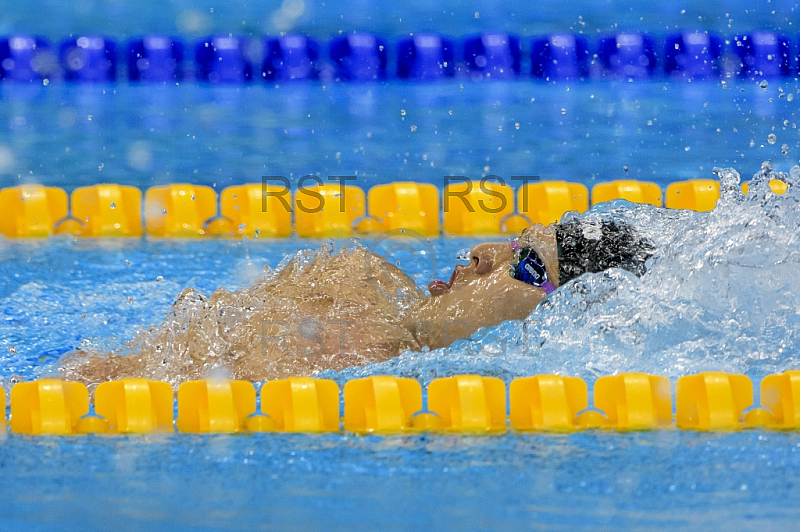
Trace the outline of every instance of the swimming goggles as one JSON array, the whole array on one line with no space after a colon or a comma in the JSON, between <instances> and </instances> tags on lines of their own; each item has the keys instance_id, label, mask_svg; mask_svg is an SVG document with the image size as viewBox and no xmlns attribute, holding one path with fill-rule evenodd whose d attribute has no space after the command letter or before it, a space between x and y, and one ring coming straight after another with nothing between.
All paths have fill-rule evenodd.
<instances>
[{"instance_id":1,"label":"swimming goggles","mask_svg":"<svg viewBox=\"0 0 800 532\"><path fill-rule=\"evenodd\" d=\"M531 285L542 288L547 295L556 290L556 287L549 281L545 266L543 261L536 251L530 247L520 247L513 239L510 243L512 248L516 255L516 262L512 263L510 273L513 278Z\"/></svg>"}]
</instances>

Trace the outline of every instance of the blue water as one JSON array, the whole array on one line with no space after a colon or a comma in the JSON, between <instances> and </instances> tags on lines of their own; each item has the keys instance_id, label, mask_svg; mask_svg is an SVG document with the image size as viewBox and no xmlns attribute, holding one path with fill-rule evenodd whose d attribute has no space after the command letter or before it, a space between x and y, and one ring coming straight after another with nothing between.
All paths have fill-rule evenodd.
<instances>
[{"instance_id":1,"label":"blue water","mask_svg":"<svg viewBox=\"0 0 800 532\"><path fill-rule=\"evenodd\" d=\"M798 160L797 81L678 83L591 82L550 85L523 80L511 83L369 84L302 84L214 88L196 84L160 88L119 85L0 86L0 187L32 182L71 188L103 181L149 186L182 180L221 188L233 183L260 182L262 175L357 175L360 187L403 179L441 184L445 175L530 175L592 183L624 177L667 182L709 176L714 166L736 166L747 179L767 160L784 172ZM559 435L365 437L281 435L32 438L0 433L0 529L273 529L284 530L378 528L388 529L719 528L772 530L796 527L800 441L796 432L693 433L673 431L626 434L599 432ZM645 280L592 275L574 292L562 291L523 324L510 322L442 352L406 354L386 364L329 375L338 380L382 372L428 379L465 370L510 377L546 370L594 378L631 368L675 377L709 368L744 372L754 378L799 365L800 329L797 316L798 199L731 202L711 215L675 215L674 219L622 205L622 215L650 232L669 249ZM188 285L204 291L245 286L288 254L321 244L316 241L112 241L52 239L42 242L0 241L0 380L7 391L13 382L55 373L59 356L81 345L120 350L140 327L161 321L175 297ZM457 36L494 28L529 35L551 31L583 32L591 36L615 30L644 30L660 35L682 28L704 28L728 35L761 28L795 33L796 1L748 3L713 1L687 6L668 2L472 3L299 2L294 2L87 1L68 6L41 0L21 3L0 12L0 32L38 33L55 40L74 32L104 33L120 39L143 33L172 33L191 37L217 32L259 36L287 29L325 38L344 30L370 30L392 37L428 29ZM394 258L421 284L448 275L460 250L476 244L476 239L434 239L436 268L406 256ZM540 343L519 350L519 327L535 331ZM509 351L496 351L497 339L504 340Z\"/></svg>"},{"instance_id":2,"label":"blue water","mask_svg":"<svg viewBox=\"0 0 800 532\"><path fill-rule=\"evenodd\" d=\"M284 435L127 437L29 438L11 437L0 443L3 528L8 530L173 529L177 526L203 530L259 530L448 529L453 530L568 529L607 530L627 527L640 529L715 528L784 530L796 527L797 511L793 504L799 483L800 447L796 434L750 432L741 434L699 434L671 431L639 434L588 433L567 436L513 435L501 437L417 436L382 438Z\"/></svg>"},{"instance_id":3,"label":"blue water","mask_svg":"<svg viewBox=\"0 0 800 532\"><path fill-rule=\"evenodd\" d=\"M207 0L130 1L88 0L79 4L66 6L56 0L31 0L0 13L0 33L19 31L41 34L52 39L59 39L71 33L100 33L120 38L151 33L175 34L200 36L212 33L251 35L259 36L286 31L297 31L325 39L342 31L370 31L390 36L405 35L411 32L434 31L456 36L488 30L503 30L528 35L560 31L580 32L589 35L626 30L637 30L660 34L688 27L706 29L726 34L756 29L777 30L793 33L799 6L795 0L773 0L766 2L742 2L734 0L711 0L699 3L643 2L632 0L585 0L566 3L527 3L514 0L481 0L476 2L412 0L408 2L387 4L376 0L358 0L344 4L332 1L296 0L277 2L266 0L249 0L233 3L224 3Z\"/></svg>"},{"instance_id":4,"label":"blue water","mask_svg":"<svg viewBox=\"0 0 800 532\"><path fill-rule=\"evenodd\" d=\"M145 187L173 182L189 182L222 188L244 182L261 182L263 176L284 176L294 183L302 176L357 176L351 183L366 187L399 179L444 184L446 175L465 176L475 179L494 173L516 187L511 176L534 175L544 179L563 179L591 184L621 178L652 180L664 186L674 180L710 178L713 167L734 166L751 175L769 158L777 169L787 170L800 152L800 108L794 100L800 89L796 80L773 80L763 89L757 81L699 82L597 82L551 85L522 80L492 83L448 81L434 84L411 84L398 81L365 85L301 83L270 87L260 85L218 87L190 84L174 87L71 85L32 86L7 84L0 86L0 186L10 186L31 181L70 188L102 182L119 182Z\"/></svg>"}]
</instances>

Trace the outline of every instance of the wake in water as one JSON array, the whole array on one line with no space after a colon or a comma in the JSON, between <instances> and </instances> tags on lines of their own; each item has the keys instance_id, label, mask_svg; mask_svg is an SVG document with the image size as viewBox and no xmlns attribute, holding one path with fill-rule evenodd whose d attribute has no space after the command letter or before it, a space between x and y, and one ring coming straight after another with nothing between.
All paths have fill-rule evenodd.
<instances>
[{"instance_id":1,"label":"wake in water","mask_svg":"<svg viewBox=\"0 0 800 532\"><path fill-rule=\"evenodd\" d=\"M794 166L788 174L773 172L767 162L749 183L749 195L742 193L739 174L733 169L714 170L719 177L721 197L714 211L703 213L665 209L619 201L597 206L580 218L618 219L633 225L653 242L658 251L649 260L643 277L618 269L583 276L561 287L524 320L507 322L479 331L472 338L432 352L408 352L387 362L327 375L342 380L373 374L390 373L424 380L461 373L478 373L506 378L544 373L592 377L628 371L641 371L674 377L698 371L721 370L759 375L800 367L800 167ZM776 196L770 188L770 180L782 180L790 185L786 194Z\"/></svg>"}]
</instances>

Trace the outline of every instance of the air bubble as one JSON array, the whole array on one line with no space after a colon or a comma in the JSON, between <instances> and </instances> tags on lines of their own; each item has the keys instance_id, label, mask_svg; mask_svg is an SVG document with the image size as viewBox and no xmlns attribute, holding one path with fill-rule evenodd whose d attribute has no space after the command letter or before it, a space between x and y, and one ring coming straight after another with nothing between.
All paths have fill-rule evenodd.
<instances>
[{"instance_id":1,"label":"air bubble","mask_svg":"<svg viewBox=\"0 0 800 532\"><path fill-rule=\"evenodd\" d=\"M783 144L781 147L781 152L783 155L787 155L789 151L789 148L788 144Z\"/></svg>"},{"instance_id":2,"label":"air bubble","mask_svg":"<svg viewBox=\"0 0 800 532\"><path fill-rule=\"evenodd\" d=\"M777 142L777 138L775 134L774 133L770 133L767 138L768 143L773 145Z\"/></svg>"},{"instance_id":3,"label":"air bubble","mask_svg":"<svg viewBox=\"0 0 800 532\"><path fill-rule=\"evenodd\" d=\"M768 83L766 80L762 80L759 85L762 89L766 89L768 87Z\"/></svg>"}]
</instances>

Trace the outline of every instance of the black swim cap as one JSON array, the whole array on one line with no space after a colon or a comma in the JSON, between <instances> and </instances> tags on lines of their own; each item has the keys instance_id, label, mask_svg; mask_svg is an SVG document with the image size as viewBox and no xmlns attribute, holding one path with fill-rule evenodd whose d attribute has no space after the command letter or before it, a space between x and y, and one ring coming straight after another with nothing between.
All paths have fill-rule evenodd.
<instances>
[{"instance_id":1,"label":"black swim cap","mask_svg":"<svg viewBox=\"0 0 800 532\"><path fill-rule=\"evenodd\" d=\"M582 219L575 219L556 225L556 238L558 249L559 273L559 283L563 284L585 273L596 273L612 268L621 268L640 276L645 272L645 262L655 251L653 244L636 231L632 226L624 222L612 220Z\"/></svg>"}]
</instances>

